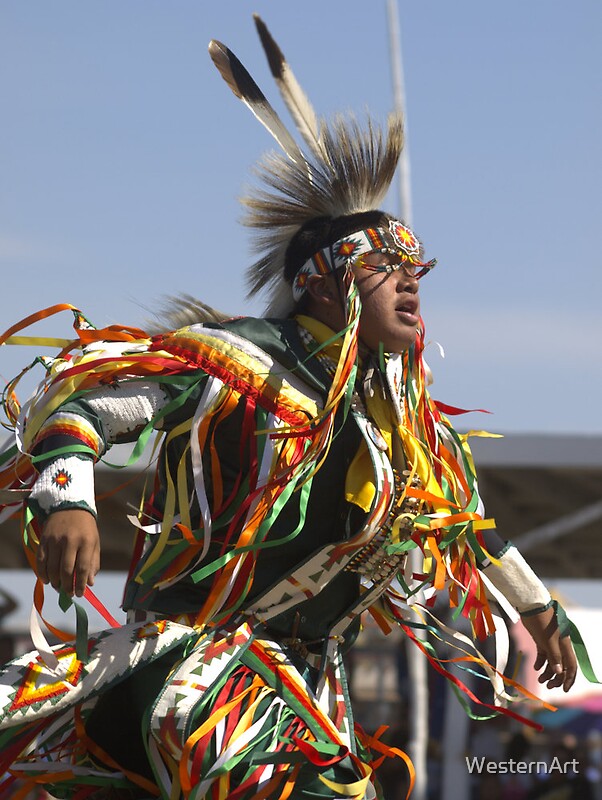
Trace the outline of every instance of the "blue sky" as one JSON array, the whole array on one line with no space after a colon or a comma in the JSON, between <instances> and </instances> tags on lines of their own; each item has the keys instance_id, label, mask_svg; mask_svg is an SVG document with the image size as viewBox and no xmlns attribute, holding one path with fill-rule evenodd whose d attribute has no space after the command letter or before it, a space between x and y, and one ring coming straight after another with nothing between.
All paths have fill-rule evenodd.
<instances>
[{"instance_id":1,"label":"blue sky","mask_svg":"<svg viewBox=\"0 0 602 800\"><path fill-rule=\"evenodd\" d=\"M98 325L118 321L140 325L164 293L189 292L233 314L261 314L263 303L244 299L243 275L250 258L247 233L240 225L237 198L251 177L251 165L273 142L222 82L206 54L209 38L220 38L236 52L281 111L250 17L253 10L262 14L320 113L368 108L383 120L392 105L385 0L305 0L298 2L227 0L123 0L116 2L0 0L0 269L3 304L1 327L57 301L76 304ZM415 229L440 265L423 283L423 310L429 337L445 347L444 361L433 346L428 356L435 375L434 396L453 405L491 409L493 416L469 415L462 426L502 431L601 433L602 339L600 245L602 6L598 0L507 0L502 4L471 0L400 0ZM8 376L33 355L19 348L2 348L0 373ZM66 315L39 329L64 336L71 321ZM394 192L387 207L398 211Z\"/></svg>"}]
</instances>

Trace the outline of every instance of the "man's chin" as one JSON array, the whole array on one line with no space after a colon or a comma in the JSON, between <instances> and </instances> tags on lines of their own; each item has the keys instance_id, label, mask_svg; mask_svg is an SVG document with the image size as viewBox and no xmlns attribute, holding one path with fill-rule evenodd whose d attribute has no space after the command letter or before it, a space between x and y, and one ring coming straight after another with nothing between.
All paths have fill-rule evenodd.
<instances>
[{"instance_id":1,"label":"man's chin","mask_svg":"<svg viewBox=\"0 0 602 800\"><path fill-rule=\"evenodd\" d=\"M415 335L410 338L397 339L393 342L389 341L386 343L379 343L375 346L371 346L360 340L359 345L359 350L360 356L365 356L369 354L377 354L382 351L386 354L399 354L407 351L415 342Z\"/></svg>"}]
</instances>

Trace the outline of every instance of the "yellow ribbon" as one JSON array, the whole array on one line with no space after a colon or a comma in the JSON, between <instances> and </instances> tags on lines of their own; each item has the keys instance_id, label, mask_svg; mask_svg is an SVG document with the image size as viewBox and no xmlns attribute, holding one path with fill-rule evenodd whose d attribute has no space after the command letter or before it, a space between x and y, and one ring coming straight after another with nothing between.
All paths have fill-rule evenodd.
<instances>
[{"instance_id":1,"label":"yellow ribbon","mask_svg":"<svg viewBox=\"0 0 602 800\"><path fill-rule=\"evenodd\" d=\"M332 790L345 797L354 798L354 800L359 800L364 797L369 781L369 775L351 784L343 784L332 781L320 774L318 776L321 781Z\"/></svg>"},{"instance_id":2,"label":"yellow ribbon","mask_svg":"<svg viewBox=\"0 0 602 800\"><path fill-rule=\"evenodd\" d=\"M0 344L11 345L38 346L64 349L64 348L72 346L78 339L68 339L48 337L10 336L6 340Z\"/></svg>"}]
</instances>

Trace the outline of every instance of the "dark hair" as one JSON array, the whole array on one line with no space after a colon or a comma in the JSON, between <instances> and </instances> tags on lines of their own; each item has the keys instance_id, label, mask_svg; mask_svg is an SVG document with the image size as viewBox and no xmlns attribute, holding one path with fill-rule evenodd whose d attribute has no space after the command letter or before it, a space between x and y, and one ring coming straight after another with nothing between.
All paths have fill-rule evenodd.
<instances>
[{"instance_id":1,"label":"dark hair","mask_svg":"<svg viewBox=\"0 0 602 800\"><path fill-rule=\"evenodd\" d=\"M288 283L292 283L297 272L315 253L342 238L356 231L371 227L387 225L392 216L380 210L374 210L336 217L320 217L311 219L300 228L290 241L285 254L284 276Z\"/></svg>"}]
</instances>

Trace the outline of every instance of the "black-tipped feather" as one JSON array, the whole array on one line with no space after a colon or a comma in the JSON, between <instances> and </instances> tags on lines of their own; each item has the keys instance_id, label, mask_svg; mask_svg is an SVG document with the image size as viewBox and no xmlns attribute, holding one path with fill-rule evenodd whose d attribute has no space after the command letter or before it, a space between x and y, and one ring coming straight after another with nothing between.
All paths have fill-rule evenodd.
<instances>
[{"instance_id":1,"label":"black-tipped feather","mask_svg":"<svg viewBox=\"0 0 602 800\"><path fill-rule=\"evenodd\" d=\"M270 294L267 316L287 316L294 307L291 288L284 278L284 264L287 247L301 226L316 217L325 216L334 218L379 208L392 181L403 143L402 121L399 114L390 115L386 133L368 117L367 126L360 126L354 117L337 117L331 124L318 120L312 105L296 80L282 52L260 18L255 14L255 23L277 85L303 139L311 149L313 159L305 159L296 143L242 64L223 44L213 41L208 48L213 60L225 81L280 144L290 161L277 153L268 154L260 163L257 172L265 188L254 188L241 200L247 208L244 223L255 230L254 248L258 259L247 272L250 296L266 289Z\"/></svg>"},{"instance_id":2,"label":"black-tipped feather","mask_svg":"<svg viewBox=\"0 0 602 800\"><path fill-rule=\"evenodd\" d=\"M243 102L270 133L291 160L300 165L305 163L304 157L299 147L278 115L244 66L230 49L217 40L212 40L209 44L209 54L222 77L235 95Z\"/></svg>"},{"instance_id":3,"label":"black-tipped feather","mask_svg":"<svg viewBox=\"0 0 602 800\"><path fill-rule=\"evenodd\" d=\"M272 36L266 25L258 15L254 14L254 21L272 74L283 99L298 129L300 134L316 156L323 158L325 154L321 134L319 121L311 102L295 77L280 48Z\"/></svg>"}]
</instances>

